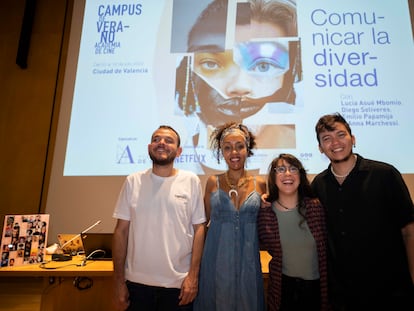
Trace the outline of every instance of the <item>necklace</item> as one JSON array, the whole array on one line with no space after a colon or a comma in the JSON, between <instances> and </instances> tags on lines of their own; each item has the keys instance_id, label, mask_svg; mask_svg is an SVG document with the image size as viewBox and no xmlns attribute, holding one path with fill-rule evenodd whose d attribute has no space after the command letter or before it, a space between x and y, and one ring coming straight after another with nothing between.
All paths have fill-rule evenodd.
<instances>
[{"instance_id":1,"label":"necklace","mask_svg":"<svg viewBox=\"0 0 414 311\"><path fill-rule=\"evenodd\" d=\"M250 179L250 177L247 177L247 173L245 172L243 176L243 177L240 178L237 184L233 184L231 183L228 175L228 171L226 171L224 175L225 176L225 180L228 187L231 188L228 193L230 198L234 193L238 198L238 193L237 189L238 189L245 185Z\"/></svg>"},{"instance_id":2,"label":"necklace","mask_svg":"<svg viewBox=\"0 0 414 311\"><path fill-rule=\"evenodd\" d=\"M284 205L278 200L275 201L280 205L280 206L286 210L289 210L290 211L298 207L299 205L299 203L298 203L294 206L296 207L290 208Z\"/></svg>"},{"instance_id":3,"label":"necklace","mask_svg":"<svg viewBox=\"0 0 414 311\"><path fill-rule=\"evenodd\" d=\"M335 172L332 165L331 165L330 169L333 175L337 178L341 178L343 179L347 177L353 169L355 167L357 158L356 157L354 154L354 158L355 160L352 166L349 170L345 175L340 175Z\"/></svg>"}]
</instances>

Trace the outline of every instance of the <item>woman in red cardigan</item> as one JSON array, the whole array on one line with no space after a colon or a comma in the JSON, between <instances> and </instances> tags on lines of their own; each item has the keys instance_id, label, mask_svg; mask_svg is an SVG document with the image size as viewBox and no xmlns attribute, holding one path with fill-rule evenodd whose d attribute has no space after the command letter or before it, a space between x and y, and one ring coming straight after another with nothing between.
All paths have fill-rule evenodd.
<instances>
[{"instance_id":1,"label":"woman in red cardigan","mask_svg":"<svg viewBox=\"0 0 414 311\"><path fill-rule=\"evenodd\" d=\"M266 199L267 203L262 204L258 217L258 227L260 244L261 248L268 251L272 258L269 264L269 283L267 299L268 311L317 310L328 310L327 287L326 244L326 231L324 210L318 199L313 196L307 174L300 161L291 154L281 154L269 165L268 180L269 193Z\"/></svg>"}]
</instances>

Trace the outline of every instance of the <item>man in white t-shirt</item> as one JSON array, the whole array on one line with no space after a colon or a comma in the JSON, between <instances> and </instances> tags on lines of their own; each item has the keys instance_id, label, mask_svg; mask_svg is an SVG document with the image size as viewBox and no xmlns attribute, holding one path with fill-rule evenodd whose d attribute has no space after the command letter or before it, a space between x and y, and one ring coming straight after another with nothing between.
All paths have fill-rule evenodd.
<instances>
[{"instance_id":1,"label":"man in white t-shirt","mask_svg":"<svg viewBox=\"0 0 414 311\"><path fill-rule=\"evenodd\" d=\"M150 169L129 175L123 185L113 215L117 222L114 233L113 248L114 276L114 304L118 310L192 310L192 303L198 291L198 276L205 235L205 215L200 180L194 173L173 168L175 158L181 155L180 136L174 129L168 126L160 126L153 134L147 151L153 163Z\"/></svg>"}]
</instances>

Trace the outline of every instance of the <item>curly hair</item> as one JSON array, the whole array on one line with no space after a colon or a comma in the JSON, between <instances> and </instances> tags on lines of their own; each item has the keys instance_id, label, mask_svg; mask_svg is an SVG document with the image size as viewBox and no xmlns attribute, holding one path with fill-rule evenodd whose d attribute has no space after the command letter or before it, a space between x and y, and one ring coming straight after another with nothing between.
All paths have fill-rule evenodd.
<instances>
[{"instance_id":1,"label":"curly hair","mask_svg":"<svg viewBox=\"0 0 414 311\"><path fill-rule=\"evenodd\" d=\"M246 145L247 151L247 156L249 157L253 155L252 149L254 149L256 145L255 136L248 128L248 127L240 123L234 122L229 122L217 127L216 127L214 131L210 134L211 147L215 156L219 164L222 157L222 151L221 153L222 142L224 138L230 131L234 130L238 130L242 132L245 138Z\"/></svg>"}]
</instances>

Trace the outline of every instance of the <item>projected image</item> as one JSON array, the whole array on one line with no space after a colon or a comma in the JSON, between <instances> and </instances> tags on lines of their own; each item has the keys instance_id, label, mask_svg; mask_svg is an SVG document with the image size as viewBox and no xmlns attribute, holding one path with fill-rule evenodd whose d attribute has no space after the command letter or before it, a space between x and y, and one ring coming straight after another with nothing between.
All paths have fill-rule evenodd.
<instances>
[{"instance_id":1,"label":"projected image","mask_svg":"<svg viewBox=\"0 0 414 311\"><path fill-rule=\"evenodd\" d=\"M196 113L205 124L216 126L225 122L234 121L240 122L261 110L265 104L272 102L295 104L296 94L292 84L301 78L300 65L300 54L298 48L296 17L296 10L293 5L278 1L242 3L237 4L235 32L230 38L226 38L227 28L227 1L213 1L200 15L188 35L188 52L194 53L192 57L184 57L177 71L176 89L180 108L184 110L186 115ZM226 42L234 42L232 49L226 50L225 46Z\"/></svg>"},{"instance_id":2,"label":"projected image","mask_svg":"<svg viewBox=\"0 0 414 311\"><path fill-rule=\"evenodd\" d=\"M279 153L293 153L312 175L326 168L329 162L319 151L314 131L315 122L324 114L339 112L348 120L358 138L355 152L394 164L403 173L414 173L414 144L396 158L395 152L403 142L410 141L413 130L414 98L411 78L414 67L412 32L407 0L385 1L374 4L356 0L345 1L265 0L144 0L131 4L120 4L105 0L86 0L78 54L68 56L68 60L77 59L76 78L72 86L67 86L74 98L65 98L70 111L63 176L94 176L125 175L148 168L151 162L147 153L148 138L160 124L169 124L181 134L183 151L175 163L178 168L190 170L200 175L208 175L225 169L224 163L218 164L210 148L209 135L218 125L231 121L241 122L249 127L257 137L257 149L247 163L247 169L265 175L269 164ZM399 138L387 140L388 144L378 155L378 148L387 136ZM396 59L404 60L404 66L397 66Z\"/></svg>"},{"instance_id":3,"label":"projected image","mask_svg":"<svg viewBox=\"0 0 414 311\"><path fill-rule=\"evenodd\" d=\"M274 112L293 112L289 106L295 105L296 95L293 83L301 81L300 47L297 35L297 27L296 8L293 2L281 1L251 1L244 3L237 3L233 25L228 22L228 1L217 0L210 3L199 15L187 35L187 51L192 55L183 57L176 72L176 96L179 108L188 116L198 118L200 122L196 126L192 141L205 171L210 166L218 168L218 164L208 163L208 150L199 150L209 146L208 137L200 144L200 137L206 136L201 132L207 128L211 129L221 124L232 121L243 123L249 123L248 118L258 113L268 104L275 104ZM263 124L267 121L272 122L268 115L263 115L260 123L248 125L255 127L259 142L257 147L270 149L283 148L295 148L295 124L277 125ZM176 18L188 14L188 6L183 8L184 12L174 11ZM173 34L178 21L173 20Z\"/></svg>"}]
</instances>

